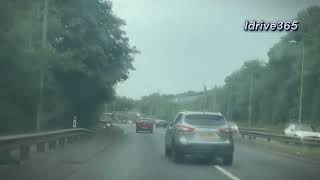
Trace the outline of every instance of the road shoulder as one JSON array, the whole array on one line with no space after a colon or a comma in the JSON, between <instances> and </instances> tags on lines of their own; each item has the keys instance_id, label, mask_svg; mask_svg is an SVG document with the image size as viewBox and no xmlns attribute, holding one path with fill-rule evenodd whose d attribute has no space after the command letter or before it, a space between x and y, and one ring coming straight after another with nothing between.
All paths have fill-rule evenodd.
<instances>
[{"instance_id":1,"label":"road shoulder","mask_svg":"<svg viewBox=\"0 0 320 180\"><path fill-rule=\"evenodd\" d=\"M22 164L18 165L4 165L0 166L0 170L1 178L6 179L14 180L29 179L40 179L44 180L63 179L75 173L78 169L100 153L106 150L114 143L120 138L122 137L123 133L121 129L115 127L112 131L106 132L108 131L100 129L97 133L97 135L89 139L79 141L72 144L67 145L63 148L58 148L54 151L43 153L36 153L32 155L31 159L26 161Z\"/></svg>"},{"instance_id":2,"label":"road shoulder","mask_svg":"<svg viewBox=\"0 0 320 180\"><path fill-rule=\"evenodd\" d=\"M294 159L304 161L307 163L310 163L320 165L320 148L318 147L310 147L291 144L287 144L275 141L269 142L264 139L260 139L258 138L254 139L246 138L236 137L236 143L238 143L255 148L259 148L258 149L266 152L271 153L285 157Z\"/></svg>"}]
</instances>

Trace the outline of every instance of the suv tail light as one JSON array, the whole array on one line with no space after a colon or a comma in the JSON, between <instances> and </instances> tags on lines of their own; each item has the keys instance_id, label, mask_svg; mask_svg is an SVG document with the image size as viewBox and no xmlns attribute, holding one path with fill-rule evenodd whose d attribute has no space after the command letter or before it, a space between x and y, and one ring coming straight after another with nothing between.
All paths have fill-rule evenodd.
<instances>
[{"instance_id":1,"label":"suv tail light","mask_svg":"<svg viewBox=\"0 0 320 180\"><path fill-rule=\"evenodd\" d=\"M194 128L186 126L180 125L178 125L177 128L179 131L186 132L190 132L194 131Z\"/></svg>"}]
</instances>

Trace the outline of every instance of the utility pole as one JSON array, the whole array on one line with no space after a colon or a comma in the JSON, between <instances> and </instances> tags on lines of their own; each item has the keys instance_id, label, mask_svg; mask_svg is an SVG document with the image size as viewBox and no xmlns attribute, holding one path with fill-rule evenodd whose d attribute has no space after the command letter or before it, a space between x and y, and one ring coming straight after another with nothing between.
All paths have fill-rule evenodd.
<instances>
[{"instance_id":1,"label":"utility pole","mask_svg":"<svg viewBox=\"0 0 320 180\"><path fill-rule=\"evenodd\" d=\"M302 102L303 90L304 70L304 66L305 52L305 48L304 41L302 41L302 53L301 68L301 72L300 87L300 93L299 108L299 120L298 118L299 124L301 124L302 107Z\"/></svg>"},{"instance_id":2,"label":"utility pole","mask_svg":"<svg viewBox=\"0 0 320 180\"><path fill-rule=\"evenodd\" d=\"M42 58L40 65L39 86L39 99L37 111L36 124L36 131L40 131L41 127L41 123L43 111L43 96L44 82L45 78L46 70L47 63L42 62L43 61L44 61ZM43 16L42 29L42 48L43 50L46 48L47 40L47 26L48 12L48 8L49 0L44 0Z\"/></svg>"},{"instance_id":3,"label":"utility pole","mask_svg":"<svg viewBox=\"0 0 320 180\"><path fill-rule=\"evenodd\" d=\"M231 119L230 116L230 99L231 97L230 92L227 97L227 112L226 110L227 115L227 119L230 120Z\"/></svg>"},{"instance_id":4,"label":"utility pole","mask_svg":"<svg viewBox=\"0 0 320 180\"><path fill-rule=\"evenodd\" d=\"M250 97L249 101L248 116L248 126L250 129L251 125L252 111L252 102L253 86L253 74L251 74L250 81Z\"/></svg>"},{"instance_id":5,"label":"utility pole","mask_svg":"<svg viewBox=\"0 0 320 180\"><path fill-rule=\"evenodd\" d=\"M204 102L203 107L203 113L207 112L206 111L207 98L207 94L206 91L207 93L206 85L204 85L204 100L203 104Z\"/></svg>"},{"instance_id":6,"label":"utility pole","mask_svg":"<svg viewBox=\"0 0 320 180\"><path fill-rule=\"evenodd\" d=\"M300 83L300 87L299 104L299 108L298 123L301 124L302 111L302 107L303 91L304 74L304 68L305 52L305 43L303 39L302 40L302 50L301 67ZM298 42L294 40L291 40L290 43L294 43L297 44Z\"/></svg>"},{"instance_id":7,"label":"utility pole","mask_svg":"<svg viewBox=\"0 0 320 180\"><path fill-rule=\"evenodd\" d=\"M44 0L43 16L42 32L42 47L44 48L46 47L47 39L47 28L48 22L47 24L48 14L48 10L49 0Z\"/></svg>"},{"instance_id":8,"label":"utility pole","mask_svg":"<svg viewBox=\"0 0 320 180\"><path fill-rule=\"evenodd\" d=\"M217 91L217 87L215 84L213 89L212 87L212 91L211 89L212 93L212 106L210 110L214 112L216 112L216 104L217 100L216 95Z\"/></svg>"},{"instance_id":9,"label":"utility pole","mask_svg":"<svg viewBox=\"0 0 320 180\"><path fill-rule=\"evenodd\" d=\"M213 92L213 112L216 112L216 85Z\"/></svg>"}]
</instances>

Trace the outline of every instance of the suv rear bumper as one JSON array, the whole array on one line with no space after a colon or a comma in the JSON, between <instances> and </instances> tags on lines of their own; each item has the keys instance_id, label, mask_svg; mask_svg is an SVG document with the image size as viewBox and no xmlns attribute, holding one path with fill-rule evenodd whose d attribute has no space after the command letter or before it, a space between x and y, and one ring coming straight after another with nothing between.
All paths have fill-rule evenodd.
<instances>
[{"instance_id":1,"label":"suv rear bumper","mask_svg":"<svg viewBox=\"0 0 320 180\"><path fill-rule=\"evenodd\" d=\"M176 150L182 153L189 154L209 154L224 155L233 154L234 150L234 146L231 142L230 144L185 144L187 145L180 144L175 146Z\"/></svg>"}]
</instances>

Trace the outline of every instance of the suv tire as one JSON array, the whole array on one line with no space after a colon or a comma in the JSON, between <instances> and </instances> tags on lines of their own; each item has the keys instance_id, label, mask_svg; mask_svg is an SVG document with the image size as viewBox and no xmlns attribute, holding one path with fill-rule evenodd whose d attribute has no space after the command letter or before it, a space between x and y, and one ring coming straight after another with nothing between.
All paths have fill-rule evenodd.
<instances>
[{"instance_id":1,"label":"suv tire","mask_svg":"<svg viewBox=\"0 0 320 180\"><path fill-rule=\"evenodd\" d=\"M171 153L170 149L165 145L165 155L166 157L170 157L170 153Z\"/></svg>"},{"instance_id":2,"label":"suv tire","mask_svg":"<svg viewBox=\"0 0 320 180\"><path fill-rule=\"evenodd\" d=\"M223 164L227 166L231 166L233 163L233 154L228 154L230 155L224 155L222 158Z\"/></svg>"},{"instance_id":3,"label":"suv tire","mask_svg":"<svg viewBox=\"0 0 320 180\"><path fill-rule=\"evenodd\" d=\"M184 157L183 153L177 150L177 149L173 143L171 151L171 158L173 162L177 163L181 163Z\"/></svg>"}]
</instances>

